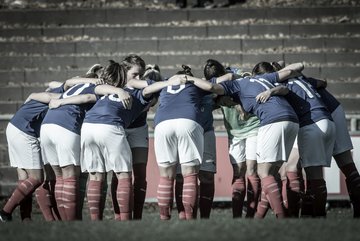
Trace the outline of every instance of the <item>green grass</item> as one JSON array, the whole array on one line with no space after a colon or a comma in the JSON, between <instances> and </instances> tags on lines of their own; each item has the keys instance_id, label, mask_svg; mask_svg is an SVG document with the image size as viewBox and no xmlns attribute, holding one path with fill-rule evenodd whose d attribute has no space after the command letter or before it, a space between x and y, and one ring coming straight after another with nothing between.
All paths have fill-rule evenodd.
<instances>
[{"instance_id":1,"label":"green grass","mask_svg":"<svg viewBox=\"0 0 360 241\"><path fill-rule=\"evenodd\" d=\"M34 222L21 223L16 215L14 215L14 222L8 223L0 224L0 240L4 241L15 240L66 240L70 241L75 240L87 240L91 241L95 240L104 241L110 240L127 241L137 240L160 241L182 240L191 241L205 240L209 241L214 240L242 240L246 241L255 240L264 240L271 241L284 240L293 241L324 240L328 241L333 240L347 240L352 241L359 240L360 236L360 220L354 220L351 216L351 209L338 208L330 210L326 219L293 219L277 220L271 212L264 220L236 219L232 219L231 213L231 209L227 208L223 209L217 208L212 210L211 218L207 220L182 221L178 220L175 209L173 212L173 218L169 221L160 221L155 206L149 205L144 211L143 219L140 221L118 222L111 220L111 214L110 210L106 210L106 220L97 222L92 222L88 220L88 216L84 214L84 221L68 222L57 222L47 223L43 221L39 213L34 212L33 218Z\"/></svg>"}]
</instances>

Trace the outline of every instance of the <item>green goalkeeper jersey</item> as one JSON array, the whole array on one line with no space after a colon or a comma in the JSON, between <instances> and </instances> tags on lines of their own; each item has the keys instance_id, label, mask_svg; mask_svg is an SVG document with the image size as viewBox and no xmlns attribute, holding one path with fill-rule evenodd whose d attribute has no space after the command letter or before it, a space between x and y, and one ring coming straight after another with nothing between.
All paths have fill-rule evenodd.
<instances>
[{"instance_id":1,"label":"green goalkeeper jersey","mask_svg":"<svg viewBox=\"0 0 360 241\"><path fill-rule=\"evenodd\" d=\"M227 107L221 106L221 109L224 116L224 124L228 134L229 139L231 139L235 137L240 139L244 139L257 135L260 122L258 118L254 115L251 115L249 119L245 120L241 120L239 117L239 112L233 107Z\"/></svg>"}]
</instances>

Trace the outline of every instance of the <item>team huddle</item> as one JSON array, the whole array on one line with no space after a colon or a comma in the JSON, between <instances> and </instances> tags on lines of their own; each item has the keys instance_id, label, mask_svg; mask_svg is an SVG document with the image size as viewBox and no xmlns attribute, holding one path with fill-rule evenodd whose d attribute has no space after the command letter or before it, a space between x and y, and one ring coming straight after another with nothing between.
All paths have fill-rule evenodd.
<instances>
[{"instance_id":1,"label":"team huddle","mask_svg":"<svg viewBox=\"0 0 360 241\"><path fill-rule=\"evenodd\" d=\"M301 63L286 65L282 62L261 62L254 67L251 73L230 67L226 68L218 61L209 58L204 67L204 78L196 78L185 64L175 75L165 79L161 76L159 66L147 65L138 55L129 55L119 63L111 60L107 66L95 65L82 77L75 77L64 82L51 82L45 92L31 94L9 122L6 132L11 166L16 167L19 179L17 187L0 212L0 221L11 221L14 209L19 205L21 220L31 220L32 197L34 192L45 221L64 221L81 220L85 192L91 220L102 220L107 188L107 175L111 175L111 195L115 220L141 219L146 193L146 168L148 156L148 137L147 114L150 107L157 105L154 120L154 149L160 175L157 193L160 220L167 220L171 218L174 196L179 219L190 220L196 218L198 209L201 218L209 218L215 193L214 178L216 171L216 145L212 111L221 107L229 142L229 157L233 168L232 191L232 211L234 219L242 216L246 196L246 218L263 218L271 207L277 218L296 217L326 217L327 188L323 175L323 167L330 167L332 155L346 178L346 182L355 217L360 217L360 177L351 155L352 145L348 131L344 112L339 102L326 89L326 82L305 76L301 72L304 67Z\"/></svg>"}]
</instances>

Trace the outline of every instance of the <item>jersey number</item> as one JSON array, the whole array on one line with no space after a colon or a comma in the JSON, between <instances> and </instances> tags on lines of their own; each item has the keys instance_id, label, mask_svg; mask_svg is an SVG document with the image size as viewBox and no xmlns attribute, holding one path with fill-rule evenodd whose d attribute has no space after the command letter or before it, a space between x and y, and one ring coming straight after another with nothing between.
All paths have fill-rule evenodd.
<instances>
[{"instance_id":1,"label":"jersey number","mask_svg":"<svg viewBox=\"0 0 360 241\"><path fill-rule=\"evenodd\" d=\"M179 88L179 89L174 90L173 88L172 90L172 86L168 86L167 88L167 92L171 94L176 94L180 92L185 88L185 84L181 84Z\"/></svg>"},{"instance_id":2,"label":"jersey number","mask_svg":"<svg viewBox=\"0 0 360 241\"><path fill-rule=\"evenodd\" d=\"M76 85L72 87L63 94L62 98L67 98L73 96L75 96L81 94L82 91L90 86L90 83L85 83L87 84L80 85Z\"/></svg>"}]
</instances>

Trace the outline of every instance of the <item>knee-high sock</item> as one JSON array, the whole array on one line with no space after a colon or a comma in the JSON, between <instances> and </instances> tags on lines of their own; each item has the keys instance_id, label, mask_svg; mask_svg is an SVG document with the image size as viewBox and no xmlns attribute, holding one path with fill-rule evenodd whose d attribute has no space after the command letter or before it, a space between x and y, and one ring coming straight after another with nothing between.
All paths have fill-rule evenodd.
<instances>
[{"instance_id":1,"label":"knee-high sock","mask_svg":"<svg viewBox=\"0 0 360 241\"><path fill-rule=\"evenodd\" d=\"M102 190L102 181L100 181L90 180L88 186L87 191L87 195L88 203L90 214L91 220L101 220L102 218L100 205Z\"/></svg>"},{"instance_id":2,"label":"knee-high sock","mask_svg":"<svg viewBox=\"0 0 360 241\"><path fill-rule=\"evenodd\" d=\"M260 179L255 173L255 175L251 175L247 177L248 182L247 189L247 210L246 217L250 218L254 217L258 203L261 192L261 188Z\"/></svg>"},{"instance_id":3,"label":"knee-high sock","mask_svg":"<svg viewBox=\"0 0 360 241\"><path fill-rule=\"evenodd\" d=\"M132 178L128 177L130 178L124 178L118 179L117 194L117 201L119 205L120 211L120 217L121 221L123 221L130 220L132 211L131 209L132 189Z\"/></svg>"},{"instance_id":4,"label":"knee-high sock","mask_svg":"<svg viewBox=\"0 0 360 241\"><path fill-rule=\"evenodd\" d=\"M288 216L297 218L299 217L300 203L300 192L301 188L300 177L298 172L287 172L287 176L288 182L287 189L288 209Z\"/></svg>"},{"instance_id":5,"label":"knee-high sock","mask_svg":"<svg viewBox=\"0 0 360 241\"><path fill-rule=\"evenodd\" d=\"M59 212L61 220L64 221L66 221L66 215L64 207L63 197L63 193L64 181L62 177L56 177L55 192L54 190L56 202L57 204L57 208Z\"/></svg>"},{"instance_id":6,"label":"knee-high sock","mask_svg":"<svg viewBox=\"0 0 360 241\"><path fill-rule=\"evenodd\" d=\"M183 182L177 181L175 181L175 200L178 213L179 219L184 220L186 219L184 206L183 203L182 199L183 197Z\"/></svg>"},{"instance_id":7,"label":"knee-high sock","mask_svg":"<svg viewBox=\"0 0 360 241\"><path fill-rule=\"evenodd\" d=\"M356 218L360 218L360 177L357 169L354 163L351 163L339 168L341 169L341 170L344 174L346 178L346 183L350 199L352 203L353 207L353 217Z\"/></svg>"},{"instance_id":8,"label":"knee-high sock","mask_svg":"<svg viewBox=\"0 0 360 241\"><path fill-rule=\"evenodd\" d=\"M4 212L11 214L16 207L27 197L30 196L41 183L40 181L32 178L28 178L21 182L19 182L16 188L12 194L12 195L5 205L3 209Z\"/></svg>"},{"instance_id":9,"label":"knee-high sock","mask_svg":"<svg viewBox=\"0 0 360 241\"><path fill-rule=\"evenodd\" d=\"M64 179L63 192L63 202L64 210L66 215L66 219L67 221L71 221L76 220L77 216L77 208L78 188L78 181L76 177L70 177Z\"/></svg>"},{"instance_id":10,"label":"knee-high sock","mask_svg":"<svg viewBox=\"0 0 360 241\"><path fill-rule=\"evenodd\" d=\"M240 177L240 178L233 179L232 184L232 206L233 218L241 217L242 215L243 206L246 193L246 188L245 179L244 177Z\"/></svg>"},{"instance_id":11,"label":"knee-high sock","mask_svg":"<svg viewBox=\"0 0 360 241\"><path fill-rule=\"evenodd\" d=\"M201 181L200 186L200 201L199 199L200 217L203 218L209 218L213 202L214 195L215 191L215 184L213 183L202 183Z\"/></svg>"},{"instance_id":12,"label":"knee-high sock","mask_svg":"<svg viewBox=\"0 0 360 241\"><path fill-rule=\"evenodd\" d=\"M270 207L270 202L269 204L268 198L267 198L265 193L264 190L262 190L260 200L258 204L256 212L254 217L258 219L264 219Z\"/></svg>"},{"instance_id":13,"label":"knee-high sock","mask_svg":"<svg viewBox=\"0 0 360 241\"><path fill-rule=\"evenodd\" d=\"M160 219L163 220L167 220L171 218L171 211L170 209L172 205L173 199L173 191L174 179L166 177L160 177L157 193L158 204L160 213Z\"/></svg>"},{"instance_id":14,"label":"knee-high sock","mask_svg":"<svg viewBox=\"0 0 360 241\"><path fill-rule=\"evenodd\" d=\"M146 195L147 184L146 180L139 180L135 179L134 182L134 205L133 218L136 219L141 219L142 217L142 213Z\"/></svg>"},{"instance_id":15,"label":"knee-high sock","mask_svg":"<svg viewBox=\"0 0 360 241\"><path fill-rule=\"evenodd\" d=\"M51 200L52 199L52 195L50 191L50 188L49 181L45 181L44 183L37 188L35 192L37 201L38 204L45 220L48 221L55 221L55 217L53 215L52 206L53 204Z\"/></svg>"},{"instance_id":16,"label":"knee-high sock","mask_svg":"<svg viewBox=\"0 0 360 241\"><path fill-rule=\"evenodd\" d=\"M288 182L287 178L283 178L285 179L281 179L281 192L283 203L283 205L286 211L287 211L288 207L288 199L287 188Z\"/></svg>"},{"instance_id":17,"label":"knee-high sock","mask_svg":"<svg viewBox=\"0 0 360 241\"><path fill-rule=\"evenodd\" d=\"M278 218L284 218L285 216L285 211L280 190L279 185L274 176L268 176L266 177L261 179L262 187L269 201L271 207Z\"/></svg>"},{"instance_id":18,"label":"knee-high sock","mask_svg":"<svg viewBox=\"0 0 360 241\"><path fill-rule=\"evenodd\" d=\"M114 212L114 216L115 220L121 220L120 215L120 210L119 205L117 199L117 194L118 180L115 174L113 174L111 182L111 195L113 207Z\"/></svg>"},{"instance_id":19,"label":"knee-high sock","mask_svg":"<svg viewBox=\"0 0 360 241\"><path fill-rule=\"evenodd\" d=\"M324 179L314 179L310 180L307 180L307 187L308 187L306 192L311 198L312 203L313 217L325 217L326 215L326 208L327 194L326 183Z\"/></svg>"},{"instance_id":20,"label":"knee-high sock","mask_svg":"<svg viewBox=\"0 0 360 241\"><path fill-rule=\"evenodd\" d=\"M195 208L197 208L198 192L198 184L197 182L198 178L198 174L191 174L184 177L183 191L183 195L182 199L184 207L186 220L190 220L196 218L196 217L193 212L196 212Z\"/></svg>"},{"instance_id":21,"label":"knee-high sock","mask_svg":"<svg viewBox=\"0 0 360 241\"><path fill-rule=\"evenodd\" d=\"M24 198L25 199L21 201L19 206L20 208L20 214L22 221L27 221L31 220L32 204L33 199L32 195L28 195L28 196ZM22 180L18 182L19 185L22 181Z\"/></svg>"}]
</instances>

